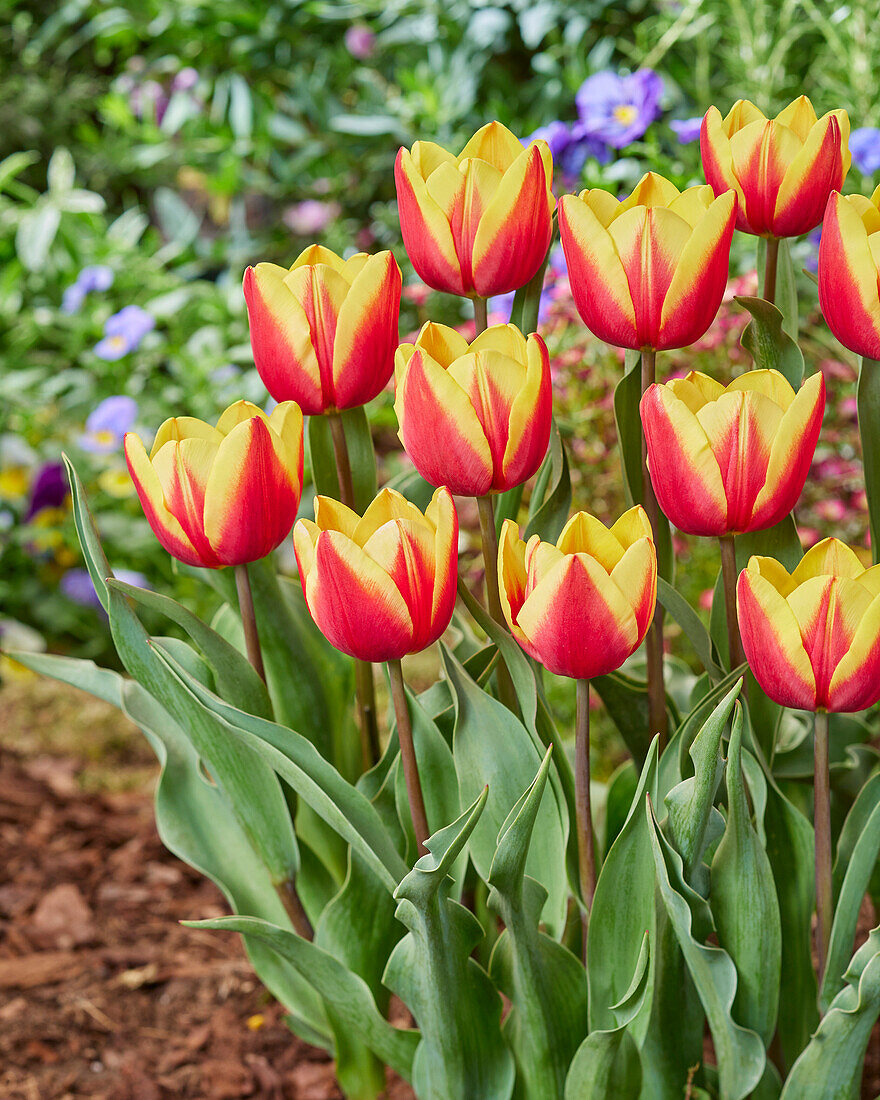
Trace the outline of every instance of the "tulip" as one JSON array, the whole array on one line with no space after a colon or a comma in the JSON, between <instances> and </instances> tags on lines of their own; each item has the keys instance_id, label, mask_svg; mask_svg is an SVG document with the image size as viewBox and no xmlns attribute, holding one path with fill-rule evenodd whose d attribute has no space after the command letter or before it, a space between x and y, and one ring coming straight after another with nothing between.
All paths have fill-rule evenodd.
<instances>
[{"instance_id":1,"label":"tulip","mask_svg":"<svg viewBox=\"0 0 880 1100\"><path fill-rule=\"evenodd\" d=\"M549 357L543 339L534 333L525 338L514 325L499 325L487 329L470 344L453 328L429 322L421 330L415 344L402 344L395 356L396 409L402 443L422 477L435 486L446 485L453 494L475 496L503 492L523 483L537 471L546 453L552 425L552 402Z\"/></svg>"},{"instance_id":2,"label":"tulip","mask_svg":"<svg viewBox=\"0 0 880 1100\"><path fill-rule=\"evenodd\" d=\"M745 372L726 387L698 371L648 388L639 406L647 445L650 475L661 509L679 529L691 534L722 537L771 527L792 510L805 484L820 430L825 404L825 387L822 373L813 374L796 394L786 379L774 369Z\"/></svg>"},{"instance_id":3,"label":"tulip","mask_svg":"<svg viewBox=\"0 0 880 1100\"><path fill-rule=\"evenodd\" d=\"M701 337L712 322L721 303L726 285L736 204L732 190L715 198L708 185L679 191L674 184L654 173L647 173L623 203L601 188L561 197L559 204L559 227L575 303L587 327L602 340L622 348L660 350L687 346Z\"/></svg>"},{"instance_id":4,"label":"tulip","mask_svg":"<svg viewBox=\"0 0 880 1100\"><path fill-rule=\"evenodd\" d=\"M616 670L642 643L653 615L656 595L656 555L650 524L644 510L638 505L625 513L610 529L586 512L579 512L568 521L555 546L533 535L526 545L519 537L516 523L506 519L501 533L498 564L502 606L508 625L521 647L554 674L586 680Z\"/></svg>"},{"instance_id":5,"label":"tulip","mask_svg":"<svg viewBox=\"0 0 880 1100\"><path fill-rule=\"evenodd\" d=\"M733 188L738 198L737 229L764 237L781 238L803 235L820 224L830 192L840 189L852 160L848 149L849 121L845 110L830 111L819 120L809 99L801 95L773 119L768 119L751 101L738 100L724 119L713 105L703 119L700 142L706 180L718 196Z\"/></svg>"},{"instance_id":6,"label":"tulip","mask_svg":"<svg viewBox=\"0 0 880 1100\"><path fill-rule=\"evenodd\" d=\"M130 431L124 438L127 465L148 521L160 542L170 554L186 564L213 569L241 565L265 557L285 539L294 523L301 496L303 473L303 417L295 402L279 403L269 417L250 402L238 401L225 410L215 428L193 417L170 418L160 426L149 455L139 437Z\"/></svg>"},{"instance_id":7,"label":"tulip","mask_svg":"<svg viewBox=\"0 0 880 1100\"><path fill-rule=\"evenodd\" d=\"M819 249L819 300L825 319L834 334L843 345L858 354L874 360L880 359L880 294L878 290L880 275L880 186L869 199L861 195L844 196L836 192L831 195L826 209Z\"/></svg>"},{"instance_id":8,"label":"tulip","mask_svg":"<svg viewBox=\"0 0 880 1100\"><path fill-rule=\"evenodd\" d=\"M524 149L518 139L501 123L493 122L481 128L457 156L431 142L417 141L411 150L401 148L396 159L395 174L401 229L406 250L420 279L435 289L472 298L485 298L516 290L530 281L542 265L551 241L554 200L552 193L552 157L546 141L537 140Z\"/></svg>"},{"instance_id":9,"label":"tulip","mask_svg":"<svg viewBox=\"0 0 880 1100\"><path fill-rule=\"evenodd\" d=\"M294 528L294 546L307 606L318 627L336 648L362 661L391 661L421 650L436 641L449 625L456 597L458 522L452 497L445 487L437 490L424 514L396 491L386 488L379 493L361 518L343 504L321 495L315 499L315 522L301 518Z\"/></svg>"},{"instance_id":10,"label":"tulip","mask_svg":"<svg viewBox=\"0 0 880 1100\"><path fill-rule=\"evenodd\" d=\"M361 252L345 261L325 247L313 245L302 252L289 270L270 263L260 263L246 270L243 283L249 318L251 341L256 367L269 393L278 401L296 400L305 414L313 415L360 406L376 397L390 380L397 343L401 285L401 273L390 251L370 256Z\"/></svg>"}]
</instances>

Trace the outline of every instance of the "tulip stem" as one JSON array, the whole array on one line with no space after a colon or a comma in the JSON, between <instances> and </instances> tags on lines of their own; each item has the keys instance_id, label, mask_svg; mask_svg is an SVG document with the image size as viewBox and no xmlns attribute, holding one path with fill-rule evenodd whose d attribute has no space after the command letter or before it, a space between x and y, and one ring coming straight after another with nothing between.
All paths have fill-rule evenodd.
<instances>
[{"instance_id":1,"label":"tulip stem","mask_svg":"<svg viewBox=\"0 0 880 1100\"><path fill-rule=\"evenodd\" d=\"M815 713L814 740L814 820L815 842L815 870L817 930L818 975L820 987L823 979L831 933L833 912L832 867L832 852L830 810L829 733L829 716L827 711L821 710Z\"/></svg>"},{"instance_id":2,"label":"tulip stem","mask_svg":"<svg viewBox=\"0 0 880 1100\"><path fill-rule=\"evenodd\" d=\"M390 676L392 696L396 720L400 751L412 822L417 843L418 857L427 853L425 842L430 836L413 740L412 725L406 695L401 663L399 659L387 661Z\"/></svg>"},{"instance_id":3,"label":"tulip stem","mask_svg":"<svg viewBox=\"0 0 880 1100\"><path fill-rule=\"evenodd\" d=\"M590 729L589 700L590 684L588 679L578 679L576 683L575 775L576 789L575 803L578 834L579 876L581 893L585 908L582 912L582 943L583 961L586 966L586 955L589 912L592 906L596 883L595 849L591 811L590 778Z\"/></svg>"},{"instance_id":4,"label":"tulip stem","mask_svg":"<svg viewBox=\"0 0 880 1100\"><path fill-rule=\"evenodd\" d=\"M379 740L374 678L372 664L355 659L355 679L363 764L365 771L378 762L381 755ZM349 508L356 510L350 459L342 418L338 410L331 410L326 413L331 431L341 502Z\"/></svg>"},{"instance_id":5,"label":"tulip stem","mask_svg":"<svg viewBox=\"0 0 880 1100\"><path fill-rule=\"evenodd\" d=\"M736 589L738 573L736 562L734 537L730 535L720 536L719 541L728 635L730 669L734 669L746 662L738 622Z\"/></svg>"},{"instance_id":6,"label":"tulip stem","mask_svg":"<svg viewBox=\"0 0 880 1100\"><path fill-rule=\"evenodd\" d=\"M508 627L501 604L498 571L498 544L493 501L491 495L476 497L479 513L484 563L484 571L487 607L492 617L504 630ZM519 712L511 676L503 659L500 655L496 671L500 701L515 714Z\"/></svg>"},{"instance_id":7,"label":"tulip stem","mask_svg":"<svg viewBox=\"0 0 880 1100\"><path fill-rule=\"evenodd\" d=\"M240 613L243 625L247 656L250 663L261 678L265 682L265 673L257 625L252 592L248 570L246 564L237 564L234 568L235 579Z\"/></svg>"},{"instance_id":8,"label":"tulip stem","mask_svg":"<svg viewBox=\"0 0 880 1100\"><path fill-rule=\"evenodd\" d=\"M311 940L313 937L313 929L296 890L295 881L291 878L275 885L276 893L281 901L294 929L301 938Z\"/></svg>"},{"instance_id":9,"label":"tulip stem","mask_svg":"<svg viewBox=\"0 0 880 1100\"><path fill-rule=\"evenodd\" d=\"M488 325L488 303L486 298L476 297L473 300L473 306L475 325L475 338L485 331Z\"/></svg>"},{"instance_id":10,"label":"tulip stem","mask_svg":"<svg viewBox=\"0 0 880 1100\"><path fill-rule=\"evenodd\" d=\"M663 609L658 602L645 640L646 648L650 735L659 734L659 752L665 748L668 735L663 659ZM640 420L642 463L642 495L643 505L650 521L656 548L660 543L659 520L659 508L647 467L647 445L643 427ZM642 349L641 354L641 387L643 395L655 381L656 367L656 353L654 349Z\"/></svg>"},{"instance_id":11,"label":"tulip stem","mask_svg":"<svg viewBox=\"0 0 880 1100\"><path fill-rule=\"evenodd\" d=\"M775 305L779 246L779 238L769 236L766 240L766 254L763 296L766 301Z\"/></svg>"}]
</instances>

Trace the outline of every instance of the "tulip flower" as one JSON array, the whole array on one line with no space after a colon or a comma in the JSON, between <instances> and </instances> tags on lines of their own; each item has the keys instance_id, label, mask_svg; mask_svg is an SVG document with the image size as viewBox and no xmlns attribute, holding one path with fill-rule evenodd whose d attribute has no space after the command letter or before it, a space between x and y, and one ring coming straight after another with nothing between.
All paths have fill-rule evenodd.
<instances>
[{"instance_id":1,"label":"tulip flower","mask_svg":"<svg viewBox=\"0 0 880 1100\"><path fill-rule=\"evenodd\" d=\"M622 348L660 350L687 346L701 337L712 322L721 303L728 278L729 255L737 200L731 190L715 199L708 185L679 191L670 181L654 173L646 174L623 203L601 188L561 197L559 204L559 227L575 303L587 327L602 340Z\"/></svg>"},{"instance_id":2,"label":"tulip flower","mask_svg":"<svg viewBox=\"0 0 880 1100\"><path fill-rule=\"evenodd\" d=\"M524 482L536 472L547 452L552 420L549 356L543 340L534 333L525 338L514 325L497 325L486 330L470 344L453 328L429 322L421 329L415 344L402 344L395 356L396 410L400 426L400 437L417 470L430 484L447 486L453 494L477 496L505 491Z\"/></svg>"},{"instance_id":3,"label":"tulip flower","mask_svg":"<svg viewBox=\"0 0 880 1100\"><path fill-rule=\"evenodd\" d=\"M849 349L870 359L880 359L880 239L880 186L869 199L861 195L844 196L836 192L831 195L826 210L819 250L819 299L823 314L834 335Z\"/></svg>"},{"instance_id":4,"label":"tulip flower","mask_svg":"<svg viewBox=\"0 0 880 1100\"><path fill-rule=\"evenodd\" d=\"M551 242L554 200L552 193L552 157L546 141L537 140L524 149L519 140L498 121L482 126L457 156L432 142L417 141L411 150L400 149L394 168L402 235L408 255L422 281L435 289L467 297L484 298L513 291L528 283L539 270Z\"/></svg>"},{"instance_id":5,"label":"tulip flower","mask_svg":"<svg viewBox=\"0 0 880 1100\"><path fill-rule=\"evenodd\" d=\"M252 562L267 555L285 539L294 523L301 496L303 473L303 417L295 402L279 403L269 417L250 402L239 401L225 410L215 428L193 417L168 418L159 428L149 455L137 435L129 431L123 441L129 470L147 519L158 539L168 552L186 564L213 569Z\"/></svg>"},{"instance_id":6,"label":"tulip flower","mask_svg":"<svg viewBox=\"0 0 880 1100\"><path fill-rule=\"evenodd\" d=\"M554 674L586 680L616 670L642 643L653 615L656 595L656 555L650 524L644 510L639 505L626 512L610 529L584 511L571 517L554 546L533 535L526 545L519 537L516 523L506 519L501 533L498 564L502 606L508 625L521 647Z\"/></svg>"},{"instance_id":7,"label":"tulip flower","mask_svg":"<svg viewBox=\"0 0 880 1100\"><path fill-rule=\"evenodd\" d=\"M810 549L790 575L776 559L753 556L739 578L737 589L738 612L744 648L752 671L765 693L780 705L813 711L851 712L863 710L880 700L880 565L866 569L853 549L835 538L827 538Z\"/></svg>"},{"instance_id":8,"label":"tulip flower","mask_svg":"<svg viewBox=\"0 0 880 1100\"><path fill-rule=\"evenodd\" d=\"M325 247L314 245L303 251L289 270L267 262L246 270L243 283L249 318L251 342L256 367L269 393L278 401L295 400L305 414L313 415L361 406L377 396L390 379L397 340L402 275L391 253L387 251L371 256L361 252L345 261Z\"/></svg>"},{"instance_id":9,"label":"tulip flower","mask_svg":"<svg viewBox=\"0 0 880 1100\"><path fill-rule=\"evenodd\" d=\"M801 95L773 119L768 119L751 101L738 100L724 119L713 105L704 116L701 133L701 152L706 180L718 196L732 188L738 197L737 228L750 234L776 238L802 236L820 224L830 192L840 189L850 166L848 115L842 110L830 111L819 120L809 99Z\"/></svg>"},{"instance_id":10,"label":"tulip flower","mask_svg":"<svg viewBox=\"0 0 880 1100\"><path fill-rule=\"evenodd\" d=\"M776 370L757 370L744 373L726 387L698 371L647 389L640 406L652 484L662 510L679 529L690 534L719 537L770 528L792 510L805 484L820 430L825 404L825 384L820 372L809 377L796 395L788 381Z\"/></svg>"},{"instance_id":11,"label":"tulip flower","mask_svg":"<svg viewBox=\"0 0 880 1100\"><path fill-rule=\"evenodd\" d=\"M336 648L362 661L390 661L424 649L438 639L449 625L456 597L458 522L452 497L445 487L437 490L424 514L396 491L386 488L379 493L361 518L343 504L321 495L315 499L315 522L301 518L294 528L294 545L306 602L318 627Z\"/></svg>"}]
</instances>

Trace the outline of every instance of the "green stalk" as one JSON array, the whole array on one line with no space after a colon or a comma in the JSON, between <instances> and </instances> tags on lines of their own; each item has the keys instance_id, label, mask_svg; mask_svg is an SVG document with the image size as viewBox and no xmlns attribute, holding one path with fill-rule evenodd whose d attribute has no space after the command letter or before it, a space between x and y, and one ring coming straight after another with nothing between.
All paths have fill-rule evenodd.
<instances>
[{"instance_id":1,"label":"green stalk","mask_svg":"<svg viewBox=\"0 0 880 1100\"><path fill-rule=\"evenodd\" d=\"M416 836L418 857L427 853L425 842L430 836L413 739L411 719L406 698L401 662L398 658L387 662L391 683L392 696L395 713L400 751L413 828Z\"/></svg>"},{"instance_id":2,"label":"green stalk","mask_svg":"<svg viewBox=\"0 0 880 1100\"><path fill-rule=\"evenodd\" d=\"M491 496L476 497L480 521L487 607L493 619L505 630L509 629L501 604L498 571L498 543L493 500ZM500 701L515 714L518 713L516 695L511 677L503 658L499 655L496 672Z\"/></svg>"},{"instance_id":3,"label":"green stalk","mask_svg":"<svg viewBox=\"0 0 880 1100\"><path fill-rule=\"evenodd\" d=\"M829 732L829 716L826 710L818 710L815 715L814 736L814 820L815 842L815 870L817 930L818 980L821 989L830 942L833 916L832 858L830 810Z\"/></svg>"},{"instance_id":4,"label":"green stalk","mask_svg":"<svg viewBox=\"0 0 880 1100\"><path fill-rule=\"evenodd\" d=\"M766 301L775 304L779 247L779 239L775 237L768 237L766 243L766 254L763 296Z\"/></svg>"},{"instance_id":5,"label":"green stalk","mask_svg":"<svg viewBox=\"0 0 880 1100\"><path fill-rule=\"evenodd\" d=\"M582 914L582 955L585 966L586 960L589 913L592 906L596 883L595 849L591 811L590 778L590 750L589 679L577 679L575 741L575 772L576 794L575 800L578 837L579 877L581 892L585 908Z\"/></svg>"}]
</instances>

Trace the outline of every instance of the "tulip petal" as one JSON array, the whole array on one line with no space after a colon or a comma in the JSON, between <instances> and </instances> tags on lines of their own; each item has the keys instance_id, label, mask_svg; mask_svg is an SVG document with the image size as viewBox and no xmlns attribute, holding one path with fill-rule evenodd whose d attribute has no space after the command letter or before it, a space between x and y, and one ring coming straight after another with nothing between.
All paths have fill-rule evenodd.
<instances>
[{"instance_id":1,"label":"tulip petal","mask_svg":"<svg viewBox=\"0 0 880 1100\"><path fill-rule=\"evenodd\" d=\"M522 647L527 648L528 641L516 622L516 618L525 599L528 575L525 563L526 544L519 538L519 528L513 520L506 519L503 524L499 542L498 569L500 602L508 625L513 635Z\"/></svg>"},{"instance_id":2,"label":"tulip petal","mask_svg":"<svg viewBox=\"0 0 880 1100\"><path fill-rule=\"evenodd\" d=\"M425 513L425 518L435 528L434 551L434 586L432 600L432 630L426 644L432 644L446 630L451 620L455 605L458 574L458 558L459 526L457 513L451 493L445 488L440 488L435 491Z\"/></svg>"},{"instance_id":3,"label":"tulip petal","mask_svg":"<svg viewBox=\"0 0 880 1100\"><path fill-rule=\"evenodd\" d=\"M632 608L636 621L638 632L636 645L641 644L653 618L656 603L657 569L656 553L653 541L648 538L642 538L629 547L611 571L610 576Z\"/></svg>"},{"instance_id":4,"label":"tulip petal","mask_svg":"<svg viewBox=\"0 0 880 1100\"><path fill-rule=\"evenodd\" d=\"M446 375L458 384L466 395L477 416L491 452L493 469L493 487L498 489L503 478L503 463L509 436L511 406L527 380L525 365L491 349L460 357L449 369Z\"/></svg>"},{"instance_id":5,"label":"tulip petal","mask_svg":"<svg viewBox=\"0 0 880 1100\"><path fill-rule=\"evenodd\" d=\"M791 608L769 580L750 568L741 572L737 586L738 619L743 647L750 667L762 689L773 700L783 706L812 710L816 708L816 684L811 665L802 641L799 625Z\"/></svg>"},{"instance_id":6,"label":"tulip petal","mask_svg":"<svg viewBox=\"0 0 880 1100\"><path fill-rule=\"evenodd\" d=\"M228 407L221 415L217 422L216 431L223 437L227 436L237 425L256 416L268 423L268 418L265 412L253 403L245 400L239 400ZM288 402L288 406L296 403Z\"/></svg>"},{"instance_id":7,"label":"tulip petal","mask_svg":"<svg viewBox=\"0 0 880 1100\"><path fill-rule=\"evenodd\" d=\"M510 405L508 437L502 464L502 482L493 487L506 490L524 482L538 470L547 452L552 426L552 387L548 352L543 340L535 334L529 336L527 348L527 368L525 384Z\"/></svg>"},{"instance_id":8,"label":"tulip petal","mask_svg":"<svg viewBox=\"0 0 880 1100\"><path fill-rule=\"evenodd\" d=\"M350 508L341 502L329 497L317 495L314 502L315 523L320 531L336 530L345 534L357 542L356 533L361 520L360 516Z\"/></svg>"},{"instance_id":9,"label":"tulip petal","mask_svg":"<svg viewBox=\"0 0 880 1100\"><path fill-rule=\"evenodd\" d=\"M414 504L396 490L386 487L381 490L369 505L364 514L359 520L353 538L358 545L363 546L373 533L386 523L398 519L414 523L420 523L430 526L430 523Z\"/></svg>"},{"instance_id":10,"label":"tulip petal","mask_svg":"<svg viewBox=\"0 0 880 1100\"><path fill-rule=\"evenodd\" d=\"M609 575L613 569L623 557L624 549L619 540L600 520L588 513L581 511L572 515L565 525L557 541L556 547L563 554L587 553L598 562Z\"/></svg>"},{"instance_id":11,"label":"tulip petal","mask_svg":"<svg viewBox=\"0 0 880 1100\"><path fill-rule=\"evenodd\" d=\"M815 679L817 707L829 706L829 689L835 670L851 646L858 624L872 601L869 593L855 582L845 577L816 576L797 586L788 597L787 601L798 622L805 650L809 658Z\"/></svg>"},{"instance_id":12,"label":"tulip petal","mask_svg":"<svg viewBox=\"0 0 880 1100\"><path fill-rule=\"evenodd\" d=\"M454 294L465 295L472 289L465 286L450 224L439 207L428 193L426 185L415 164L412 156L406 149L401 149L395 163L395 174L401 230L407 253L421 279L432 288Z\"/></svg>"},{"instance_id":13,"label":"tulip petal","mask_svg":"<svg viewBox=\"0 0 880 1100\"><path fill-rule=\"evenodd\" d=\"M641 505L635 505L622 514L609 530L619 542L621 547L625 550L642 538L653 539L653 531L646 512Z\"/></svg>"},{"instance_id":14,"label":"tulip petal","mask_svg":"<svg viewBox=\"0 0 880 1100\"><path fill-rule=\"evenodd\" d=\"M346 409L362 405L376 397L388 382L393 371L395 350L398 343L398 325L401 290L401 273L390 251L370 257L353 281L339 309L332 360L333 392L335 408Z\"/></svg>"},{"instance_id":15,"label":"tulip petal","mask_svg":"<svg viewBox=\"0 0 880 1100\"><path fill-rule=\"evenodd\" d=\"M291 269L285 277L284 282L292 297L301 305L307 320L317 360L322 396L322 409L336 406L334 387L334 350L339 323L340 312L350 291L350 287L343 274L328 265L318 264Z\"/></svg>"},{"instance_id":16,"label":"tulip petal","mask_svg":"<svg viewBox=\"0 0 880 1100\"><path fill-rule=\"evenodd\" d=\"M847 651L839 661L832 677L828 693L828 709L837 712L851 712L866 709L880 700L880 594L873 600L863 614Z\"/></svg>"},{"instance_id":17,"label":"tulip petal","mask_svg":"<svg viewBox=\"0 0 880 1100\"><path fill-rule=\"evenodd\" d=\"M844 142L840 120L832 113L812 128L803 147L794 157L785 172L777 193L772 230L777 237L797 236L808 232L821 223L829 194L840 189L846 174L843 157Z\"/></svg>"},{"instance_id":18,"label":"tulip petal","mask_svg":"<svg viewBox=\"0 0 880 1100\"><path fill-rule=\"evenodd\" d=\"M196 417L182 416L168 419L161 424L154 439L150 453L150 459L169 441L180 441L186 438L199 438L211 441L218 446L222 439L222 433L215 428Z\"/></svg>"},{"instance_id":19,"label":"tulip petal","mask_svg":"<svg viewBox=\"0 0 880 1100\"><path fill-rule=\"evenodd\" d=\"M392 580L404 599L412 621L412 639L410 644L411 650L421 650L428 644L433 623L434 553L434 530L420 518L418 522L395 519L384 524L373 533L363 546L364 552L369 555Z\"/></svg>"},{"instance_id":20,"label":"tulip petal","mask_svg":"<svg viewBox=\"0 0 880 1100\"><path fill-rule=\"evenodd\" d=\"M283 451L276 450L279 454L279 458L288 470L298 474L299 483L302 484L302 476L304 455L303 416L299 406L294 402L281 402L273 409L268 419L269 427L283 445Z\"/></svg>"},{"instance_id":21,"label":"tulip petal","mask_svg":"<svg viewBox=\"0 0 880 1100\"><path fill-rule=\"evenodd\" d=\"M835 538L826 538L817 543L808 550L791 574L792 589L812 578L827 576L835 576L858 580L865 572L864 567L856 554L850 546Z\"/></svg>"},{"instance_id":22,"label":"tulip petal","mask_svg":"<svg viewBox=\"0 0 880 1100\"><path fill-rule=\"evenodd\" d=\"M802 142L806 142L817 121L817 116L810 100L806 95L801 95L784 108L776 117L776 122L789 128L799 137Z\"/></svg>"},{"instance_id":23,"label":"tulip petal","mask_svg":"<svg viewBox=\"0 0 880 1100\"><path fill-rule=\"evenodd\" d=\"M718 198L729 190L734 190L737 197L737 214L736 227L742 229L746 228L745 211L745 197L741 186L734 172L731 153L728 120L739 105L735 105L727 119L723 121L719 111L713 105L705 114L701 128L700 147L704 173L707 181Z\"/></svg>"},{"instance_id":24,"label":"tulip petal","mask_svg":"<svg viewBox=\"0 0 880 1100\"><path fill-rule=\"evenodd\" d=\"M863 220L847 197L834 193L829 200L825 215L819 250L819 296L822 312L833 333L850 350L874 359L880 359L880 294L878 290L878 273Z\"/></svg>"},{"instance_id":25,"label":"tulip petal","mask_svg":"<svg viewBox=\"0 0 880 1100\"><path fill-rule=\"evenodd\" d=\"M162 488L167 507L177 518L196 550L204 561L210 561L217 555L205 531L204 515L206 488L219 448L213 441L192 437L178 442L169 442L160 449L151 461Z\"/></svg>"},{"instance_id":26,"label":"tulip petal","mask_svg":"<svg viewBox=\"0 0 880 1100\"><path fill-rule=\"evenodd\" d=\"M493 121L483 126L473 135L457 158L459 164L468 159L482 159L502 173L519 157L523 150L522 144L508 128L498 121Z\"/></svg>"},{"instance_id":27,"label":"tulip petal","mask_svg":"<svg viewBox=\"0 0 880 1100\"><path fill-rule=\"evenodd\" d=\"M509 323L492 326L486 329L474 339L465 352L492 351L499 352L518 363L526 364L528 343L526 338L515 325Z\"/></svg>"},{"instance_id":28,"label":"tulip petal","mask_svg":"<svg viewBox=\"0 0 880 1100\"><path fill-rule=\"evenodd\" d=\"M469 347L468 342L462 334L449 326L429 321L422 326L414 347L421 348L446 370L460 355L467 354Z\"/></svg>"}]
</instances>

